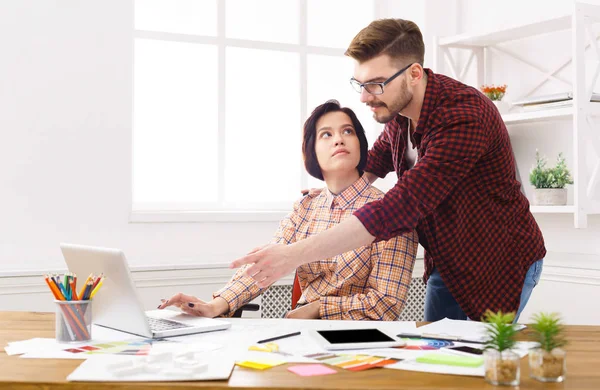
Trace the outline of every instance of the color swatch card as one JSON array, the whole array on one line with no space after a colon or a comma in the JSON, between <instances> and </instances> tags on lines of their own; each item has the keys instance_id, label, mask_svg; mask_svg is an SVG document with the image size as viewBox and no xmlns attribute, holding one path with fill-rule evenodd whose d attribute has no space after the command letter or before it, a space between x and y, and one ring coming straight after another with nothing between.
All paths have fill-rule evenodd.
<instances>
[{"instance_id":1,"label":"color swatch card","mask_svg":"<svg viewBox=\"0 0 600 390\"><path fill-rule=\"evenodd\" d=\"M121 341L86 345L72 348L64 349L65 352L76 354L92 354L96 355L103 354L129 355L136 356L144 356L148 355L152 347L153 340L149 339L141 339L143 340Z\"/></svg>"},{"instance_id":2,"label":"color swatch card","mask_svg":"<svg viewBox=\"0 0 600 390\"><path fill-rule=\"evenodd\" d=\"M322 363L330 365L352 371L361 371L374 368L383 367L387 365L394 364L402 359L389 358L381 356L346 354L319 353L317 354L305 355L305 357L314 359Z\"/></svg>"},{"instance_id":3,"label":"color swatch card","mask_svg":"<svg viewBox=\"0 0 600 390\"><path fill-rule=\"evenodd\" d=\"M405 341L406 345L401 347L395 347L395 348L407 350L437 350L444 347L452 346L455 344L451 341L447 341L434 339L420 338L402 338L403 341Z\"/></svg>"}]
</instances>

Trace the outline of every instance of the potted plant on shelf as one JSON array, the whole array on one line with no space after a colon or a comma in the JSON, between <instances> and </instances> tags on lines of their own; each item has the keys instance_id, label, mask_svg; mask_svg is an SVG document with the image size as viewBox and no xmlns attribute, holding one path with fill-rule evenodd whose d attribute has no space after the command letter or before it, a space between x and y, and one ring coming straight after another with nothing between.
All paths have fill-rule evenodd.
<instances>
[{"instance_id":1,"label":"potted plant on shelf","mask_svg":"<svg viewBox=\"0 0 600 390\"><path fill-rule=\"evenodd\" d=\"M518 355L511 350L515 344L515 336L517 332L513 323L515 317L515 313L502 313L501 311L494 313L488 310L484 315L483 320L486 324L486 328L488 339L485 345L484 357L485 379L488 383L495 385L502 385L517 386L520 382L520 359Z\"/></svg>"},{"instance_id":2,"label":"potted plant on shelf","mask_svg":"<svg viewBox=\"0 0 600 390\"><path fill-rule=\"evenodd\" d=\"M507 112L509 108L508 102L502 100L506 92L507 85L496 86L492 84L493 85L482 85L481 90L496 106L501 115Z\"/></svg>"},{"instance_id":3,"label":"potted plant on shelf","mask_svg":"<svg viewBox=\"0 0 600 390\"><path fill-rule=\"evenodd\" d=\"M540 344L540 348L529 351L529 358L530 376L535 379L545 382L562 382L566 376L566 353L562 348L566 343L563 334L563 327L558 314L539 313L533 316L533 322L531 326L536 339Z\"/></svg>"},{"instance_id":4,"label":"potted plant on shelf","mask_svg":"<svg viewBox=\"0 0 600 390\"><path fill-rule=\"evenodd\" d=\"M559 153L556 166L550 168L546 167L546 158L541 156L536 149L536 162L530 173L530 183L535 187L534 192L534 204L539 205L566 205L567 201L567 189L564 187L568 184L573 184L573 180L569 171L562 153Z\"/></svg>"}]
</instances>

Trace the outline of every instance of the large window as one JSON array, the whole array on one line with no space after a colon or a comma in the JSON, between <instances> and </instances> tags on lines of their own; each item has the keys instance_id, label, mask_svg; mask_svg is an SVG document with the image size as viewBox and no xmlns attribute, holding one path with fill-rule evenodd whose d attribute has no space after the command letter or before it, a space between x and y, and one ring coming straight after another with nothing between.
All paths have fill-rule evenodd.
<instances>
[{"instance_id":1,"label":"large window","mask_svg":"<svg viewBox=\"0 0 600 390\"><path fill-rule=\"evenodd\" d=\"M342 54L354 35L375 17L374 0L135 0L134 68L133 197L133 213L170 213L245 214L245 218L267 212L289 210L302 188L322 187L323 183L308 176L303 167L301 153L302 124L315 106L333 98L354 109L365 127L370 143L380 129L348 83L354 63Z\"/></svg>"}]
</instances>

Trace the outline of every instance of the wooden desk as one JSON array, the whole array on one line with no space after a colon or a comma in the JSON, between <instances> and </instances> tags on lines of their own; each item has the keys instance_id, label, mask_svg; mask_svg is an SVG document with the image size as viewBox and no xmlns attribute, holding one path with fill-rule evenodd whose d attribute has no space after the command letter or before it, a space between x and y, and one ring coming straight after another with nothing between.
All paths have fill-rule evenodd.
<instances>
[{"instance_id":1,"label":"wooden desk","mask_svg":"<svg viewBox=\"0 0 600 390\"><path fill-rule=\"evenodd\" d=\"M66 382L65 378L80 364L81 360L24 359L7 355L2 348L9 342L39 337L54 338L54 313L0 312L0 388L19 389L144 389L196 388L213 389L231 388L236 389L338 389L342 390L363 389L503 389L486 384L483 378L460 376L433 374L387 369L375 369L362 372L351 372L340 370L336 375L313 377L300 377L286 370L286 366L280 366L263 372L236 367L228 381L168 383L163 382L147 383L80 383ZM520 389L600 389L600 326L568 326L567 338L570 343L567 348L568 353L567 358L568 372L566 381L559 384L546 384L530 379L527 358L522 359Z\"/></svg>"}]
</instances>

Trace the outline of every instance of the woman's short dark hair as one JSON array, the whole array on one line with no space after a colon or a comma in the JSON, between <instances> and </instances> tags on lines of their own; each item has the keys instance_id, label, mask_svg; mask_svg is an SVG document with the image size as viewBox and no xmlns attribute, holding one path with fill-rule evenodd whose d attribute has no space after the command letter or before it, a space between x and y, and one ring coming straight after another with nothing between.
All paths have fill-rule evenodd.
<instances>
[{"instance_id":1,"label":"woman's short dark hair","mask_svg":"<svg viewBox=\"0 0 600 390\"><path fill-rule=\"evenodd\" d=\"M368 153L368 142L365 135L364 129L354 112L349 108L345 107L341 107L340 103L336 100L330 100L315 108L304 124L303 141L302 149L305 167L309 174L317 179L324 180L322 172L318 162L315 149L316 133L316 126L319 119L326 114L332 112L344 112L351 120L360 144L360 160L356 168L361 176L366 165Z\"/></svg>"}]
</instances>

